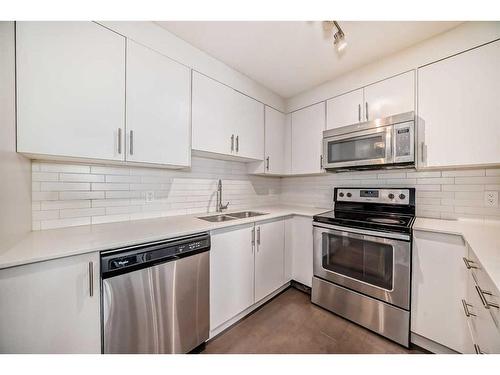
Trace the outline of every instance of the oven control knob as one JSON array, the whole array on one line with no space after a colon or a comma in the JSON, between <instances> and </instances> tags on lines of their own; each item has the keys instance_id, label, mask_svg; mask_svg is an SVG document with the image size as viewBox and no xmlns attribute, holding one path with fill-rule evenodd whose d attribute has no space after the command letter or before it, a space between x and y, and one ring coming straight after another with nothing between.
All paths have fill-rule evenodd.
<instances>
[{"instance_id":1,"label":"oven control knob","mask_svg":"<svg viewBox=\"0 0 500 375\"><path fill-rule=\"evenodd\" d=\"M393 193L389 193L388 196L388 198L392 200L393 198L394 200L394 196L395 197Z\"/></svg>"},{"instance_id":2,"label":"oven control knob","mask_svg":"<svg viewBox=\"0 0 500 375\"><path fill-rule=\"evenodd\" d=\"M347 197L351 197L352 195L352 194L348 192L347 195Z\"/></svg>"},{"instance_id":3,"label":"oven control knob","mask_svg":"<svg viewBox=\"0 0 500 375\"><path fill-rule=\"evenodd\" d=\"M405 194L399 194L399 199L404 200L406 198Z\"/></svg>"},{"instance_id":4,"label":"oven control knob","mask_svg":"<svg viewBox=\"0 0 500 375\"><path fill-rule=\"evenodd\" d=\"M340 197L344 197L344 193L340 192L339 195Z\"/></svg>"}]
</instances>

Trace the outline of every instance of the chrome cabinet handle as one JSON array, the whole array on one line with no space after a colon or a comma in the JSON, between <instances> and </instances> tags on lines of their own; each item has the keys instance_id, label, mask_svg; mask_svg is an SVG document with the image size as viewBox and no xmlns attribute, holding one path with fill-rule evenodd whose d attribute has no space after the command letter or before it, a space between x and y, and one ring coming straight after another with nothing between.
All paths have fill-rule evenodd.
<instances>
[{"instance_id":1,"label":"chrome cabinet handle","mask_svg":"<svg viewBox=\"0 0 500 375\"><path fill-rule=\"evenodd\" d=\"M361 104L358 104L358 120L360 123L361 119Z\"/></svg>"},{"instance_id":2,"label":"chrome cabinet handle","mask_svg":"<svg viewBox=\"0 0 500 375\"><path fill-rule=\"evenodd\" d=\"M252 228L252 242L251 240L252 246L252 252L254 251L255 243L255 228L256 227Z\"/></svg>"},{"instance_id":3,"label":"chrome cabinet handle","mask_svg":"<svg viewBox=\"0 0 500 375\"><path fill-rule=\"evenodd\" d=\"M231 139L231 152L235 151L234 150L234 134L232 134Z\"/></svg>"},{"instance_id":4,"label":"chrome cabinet handle","mask_svg":"<svg viewBox=\"0 0 500 375\"><path fill-rule=\"evenodd\" d=\"M261 244L260 237L260 231L261 233L260 229L260 225L257 229L257 245L261 246L259 245Z\"/></svg>"},{"instance_id":5,"label":"chrome cabinet handle","mask_svg":"<svg viewBox=\"0 0 500 375\"><path fill-rule=\"evenodd\" d=\"M492 295L492 293L490 291L482 290L479 286L475 285L475 288L479 296L484 307L484 308L488 309L491 307L498 308L496 309L500 308L498 304L490 302L487 301L485 295L493 296Z\"/></svg>"},{"instance_id":6,"label":"chrome cabinet handle","mask_svg":"<svg viewBox=\"0 0 500 375\"><path fill-rule=\"evenodd\" d=\"M463 257L463 260L467 269L476 269L480 268L473 264L476 263L472 261L467 259L468 258Z\"/></svg>"},{"instance_id":7,"label":"chrome cabinet handle","mask_svg":"<svg viewBox=\"0 0 500 375\"><path fill-rule=\"evenodd\" d=\"M93 280L94 268L93 263L91 260L88 265L89 277L89 293L90 297L93 297L94 293L94 289Z\"/></svg>"},{"instance_id":8,"label":"chrome cabinet handle","mask_svg":"<svg viewBox=\"0 0 500 375\"><path fill-rule=\"evenodd\" d=\"M320 170L323 169L323 155L320 155Z\"/></svg>"},{"instance_id":9,"label":"chrome cabinet handle","mask_svg":"<svg viewBox=\"0 0 500 375\"><path fill-rule=\"evenodd\" d=\"M472 305L467 303L464 299L462 299L462 303L464 311L466 317L475 316L477 315L475 314L470 312L468 308L470 305L472 308Z\"/></svg>"},{"instance_id":10,"label":"chrome cabinet handle","mask_svg":"<svg viewBox=\"0 0 500 375\"><path fill-rule=\"evenodd\" d=\"M122 141L122 129L120 128L118 128L118 154L121 154L122 150L121 139Z\"/></svg>"},{"instance_id":11,"label":"chrome cabinet handle","mask_svg":"<svg viewBox=\"0 0 500 375\"><path fill-rule=\"evenodd\" d=\"M130 132L130 155L133 155L134 149L134 142L133 144L134 138L134 133L132 129Z\"/></svg>"},{"instance_id":12,"label":"chrome cabinet handle","mask_svg":"<svg viewBox=\"0 0 500 375\"><path fill-rule=\"evenodd\" d=\"M365 102L365 108L366 112L365 114L366 120L369 120L369 115L368 102Z\"/></svg>"},{"instance_id":13,"label":"chrome cabinet handle","mask_svg":"<svg viewBox=\"0 0 500 375\"><path fill-rule=\"evenodd\" d=\"M474 347L476 354L485 354L487 353L483 352L478 344L474 344Z\"/></svg>"},{"instance_id":14,"label":"chrome cabinet handle","mask_svg":"<svg viewBox=\"0 0 500 375\"><path fill-rule=\"evenodd\" d=\"M269 158L270 160L269 156L267 156L266 161L266 170L269 171Z\"/></svg>"},{"instance_id":15,"label":"chrome cabinet handle","mask_svg":"<svg viewBox=\"0 0 500 375\"><path fill-rule=\"evenodd\" d=\"M236 136L236 152L239 152L239 136Z\"/></svg>"}]
</instances>

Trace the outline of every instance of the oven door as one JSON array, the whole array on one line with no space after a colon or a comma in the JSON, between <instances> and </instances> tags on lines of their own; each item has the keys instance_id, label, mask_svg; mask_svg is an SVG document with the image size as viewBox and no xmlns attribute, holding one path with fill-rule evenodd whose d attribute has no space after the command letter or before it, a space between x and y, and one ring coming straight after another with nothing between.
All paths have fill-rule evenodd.
<instances>
[{"instance_id":1,"label":"oven door","mask_svg":"<svg viewBox=\"0 0 500 375\"><path fill-rule=\"evenodd\" d=\"M409 309L411 244L409 236L402 234L386 234L395 238L380 238L381 233L366 230L347 228L330 225L314 224L314 275L350 289L405 309Z\"/></svg>"},{"instance_id":2,"label":"oven door","mask_svg":"<svg viewBox=\"0 0 500 375\"><path fill-rule=\"evenodd\" d=\"M392 138L393 126L386 126L342 135L325 137L323 141L323 158L325 163L324 167L328 169L371 166L389 164L393 164L393 154L392 150L393 146Z\"/></svg>"}]
</instances>

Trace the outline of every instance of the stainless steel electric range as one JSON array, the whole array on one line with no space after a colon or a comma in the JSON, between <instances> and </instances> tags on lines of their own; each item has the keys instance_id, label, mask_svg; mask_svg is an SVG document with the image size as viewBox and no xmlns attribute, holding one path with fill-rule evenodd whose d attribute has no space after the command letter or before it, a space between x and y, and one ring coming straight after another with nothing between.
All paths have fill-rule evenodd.
<instances>
[{"instance_id":1,"label":"stainless steel electric range","mask_svg":"<svg viewBox=\"0 0 500 375\"><path fill-rule=\"evenodd\" d=\"M334 210L314 217L314 274L312 286L312 302L407 347L409 347L412 228L415 217L415 188L334 188Z\"/></svg>"}]
</instances>

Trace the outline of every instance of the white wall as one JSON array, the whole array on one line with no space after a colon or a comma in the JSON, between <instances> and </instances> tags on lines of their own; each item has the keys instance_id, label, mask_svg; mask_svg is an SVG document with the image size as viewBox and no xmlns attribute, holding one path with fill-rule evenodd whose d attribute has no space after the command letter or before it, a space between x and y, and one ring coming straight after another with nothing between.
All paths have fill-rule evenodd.
<instances>
[{"instance_id":1,"label":"white wall","mask_svg":"<svg viewBox=\"0 0 500 375\"><path fill-rule=\"evenodd\" d=\"M31 164L29 160L16 153L15 103L15 77L14 54L14 22L0 22L0 174L1 178L0 189L0 247L7 247L19 237L31 229Z\"/></svg>"},{"instance_id":2,"label":"white wall","mask_svg":"<svg viewBox=\"0 0 500 375\"><path fill-rule=\"evenodd\" d=\"M181 39L153 22L124 21L108 22L103 22L99 21L99 23L137 42L147 46L187 66L235 89L253 98L278 110L284 112L286 108L284 99L268 89L235 70Z\"/></svg>"},{"instance_id":3,"label":"white wall","mask_svg":"<svg viewBox=\"0 0 500 375\"><path fill-rule=\"evenodd\" d=\"M301 108L330 98L366 85L427 64L496 39L500 38L500 22L465 22L457 27L406 49L397 53L353 71L305 92L288 99L287 104L287 111L290 112Z\"/></svg>"}]
</instances>

